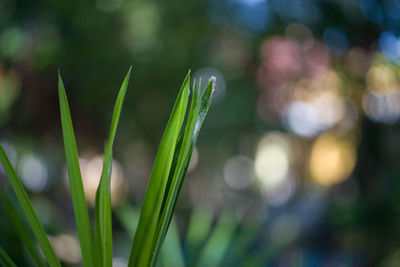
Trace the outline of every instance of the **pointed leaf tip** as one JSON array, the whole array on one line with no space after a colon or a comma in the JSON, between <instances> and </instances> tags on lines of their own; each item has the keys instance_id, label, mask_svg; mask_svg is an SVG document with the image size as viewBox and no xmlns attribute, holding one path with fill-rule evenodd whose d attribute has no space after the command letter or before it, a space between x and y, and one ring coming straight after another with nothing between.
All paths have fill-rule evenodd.
<instances>
[{"instance_id":1,"label":"pointed leaf tip","mask_svg":"<svg viewBox=\"0 0 400 267\"><path fill-rule=\"evenodd\" d=\"M81 249L84 266L93 266L93 260L91 236L89 217L84 192L79 162L79 158L76 143L68 102L61 75L59 75L59 84L58 82L59 94L60 110L61 122L67 166L74 213Z\"/></svg>"}]
</instances>

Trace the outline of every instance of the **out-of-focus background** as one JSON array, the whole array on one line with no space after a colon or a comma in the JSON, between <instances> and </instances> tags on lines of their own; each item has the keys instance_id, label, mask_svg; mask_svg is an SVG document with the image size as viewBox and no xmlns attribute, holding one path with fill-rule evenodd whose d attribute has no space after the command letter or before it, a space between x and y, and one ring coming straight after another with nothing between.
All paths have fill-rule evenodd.
<instances>
[{"instance_id":1,"label":"out-of-focus background","mask_svg":"<svg viewBox=\"0 0 400 267\"><path fill-rule=\"evenodd\" d=\"M115 144L112 181L114 257L114 266L125 266L155 153L178 90L188 70L192 70L192 77L207 80L212 75L217 76L216 93L193 155L171 228L161 256L161 266L400 266L400 77L400 2L395 0L280 0L160 1L124 0L57 1L0 0L0 139L18 172L57 253L67 266L79 265L81 261L66 174L57 93L57 69L61 70L69 99L78 146L87 200L92 211L94 196L101 170L104 142L108 133L114 101L125 74L133 64L133 77L130 82ZM22 266L33 265L4 208L0 205L0 245ZM4 171L0 170L0 185L10 190Z\"/></svg>"}]
</instances>

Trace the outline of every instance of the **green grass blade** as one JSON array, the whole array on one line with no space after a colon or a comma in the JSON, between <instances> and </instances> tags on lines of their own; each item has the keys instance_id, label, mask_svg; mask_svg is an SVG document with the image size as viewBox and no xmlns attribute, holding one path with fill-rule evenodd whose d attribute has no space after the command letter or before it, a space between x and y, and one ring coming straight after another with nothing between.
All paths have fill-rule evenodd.
<instances>
[{"instance_id":1,"label":"green grass blade","mask_svg":"<svg viewBox=\"0 0 400 267\"><path fill-rule=\"evenodd\" d=\"M30 202L26 192L23 187L21 182L17 175L15 170L12 166L2 146L0 144L0 160L18 200L31 227L41 247L43 252L47 259L50 266L61 266L59 261L56 256L52 248L44 230L41 225L37 216Z\"/></svg>"},{"instance_id":2,"label":"green grass blade","mask_svg":"<svg viewBox=\"0 0 400 267\"><path fill-rule=\"evenodd\" d=\"M129 266L149 266L154 254L154 240L156 240L155 232L157 227L160 211L164 198L175 150L181 130L185 116L188 102L190 83L190 73L188 73L179 92L178 96L163 135L154 163L147 189L143 205L137 230L135 236L130 256Z\"/></svg>"},{"instance_id":3,"label":"green grass blade","mask_svg":"<svg viewBox=\"0 0 400 267\"><path fill-rule=\"evenodd\" d=\"M58 76L58 84L60 108L62 128L66 158L68 170L71 195L72 195L73 206L82 255L83 263L84 265L89 267L94 266L93 258L93 252L91 230L90 226L87 206L84 193L78 155L71 117L66 94L60 73Z\"/></svg>"},{"instance_id":4,"label":"green grass blade","mask_svg":"<svg viewBox=\"0 0 400 267\"><path fill-rule=\"evenodd\" d=\"M1 190L2 192L2 197L4 205L5 211L6 209L7 214L11 221L16 232L23 242L27 248L32 258L37 266L41 267L45 267L46 265L40 255L38 250L36 246L33 242L31 236L25 223L18 212L17 213L18 208L13 202L8 194L5 190Z\"/></svg>"},{"instance_id":5,"label":"green grass blade","mask_svg":"<svg viewBox=\"0 0 400 267\"><path fill-rule=\"evenodd\" d=\"M170 228L165 239L165 246L163 246L163 250L161 252L161 266L165 266L167 267L172 266L176 267L185 266L185 262L184 257L180 243L179 238L178 227L172 219ZM122 227L127 233L130 239L132 240L134 236L139 220L140 211L131 205L126 203L116 208L114 211Z\"/></svg>"},{"instance_id":6,"label":"green grass blade","mask_svg":"<svg viewBox=\"0 0 400 267\"><path fill-rule=\"evenodd\" d=\"M94 236L95 234L94 241L94 246L95 254L96 256L94 260L96 265L95 266L101 267L103 266L103 262L102 245L101 241L100 220L100 212L99 193L100 189L98 188L96 193L95 202L95 229Z\"/></svg>"},{"instance_id":7,"label":"green grass blade","mask_svg":"<svg viewBox=\"0 0 400 267\"><path fill-rule=\"evenodd\" d=\"M0 247L0 265L4 266L5 267L17 267L17 266L7 254L3 249L4 248Z\"/></svg>"},{"instance_id":8,"label":"green grass blade","mask_svg":"<svg viewBox=\"0 0 400 267\"><path fill-rule=\"evenodd\" d=\"M175 177L176 169L179 168L184 160L184 158L181 154L182 151L186 149L187 140L189 139L191 125L194 120L197 102L198 100L196 86L195 81L191 90L192 95L191 100L191 104L188 116L186 129L184 133L183 137L180 137L178 144L175 150L174 156L174 160L172 166L168 179L169 183L165 193L163 201L163 205L160 212L160 218L158 222L155 237L153 244L154 255L152 259L151 265L154 265L158 257L159 252L161 251L161 247L164 240L164 235L160 237L160 233L165 229L163 228L168 228L169 222L170 221L166 222L166 207L171 197L170 192L175 185L174 181Z\"/></svg>"},{"instance_id":9,"label":"green grass blade","mask_svg":"<svg viewBox=\"0 0 400 267\"><path fill-rule=\"evenodd\" d=\"M96 221L100 227L100 239L95 239L101 241L101 246L103 261L103 266L108 267L112 267L112 221L111 206L110 185L112 161L112 149L121 112L128 84L131 71L131 67L126 75L119 92L114 108L111 125L109 137L105 148L103 168L98 189L98 200L96 204L98 205L96 211L98 212ZM98 230L96 230L96 231L98 235Z\"/></svg>"},{"instance_id":10,"label":"green grass blade","mask_svg":"<svg viewBox=\"0 0 400 267\"><path fill-rule=\"evenodd\" d=\"M167 192L165 204L161 212L159 221L156 232L157 239L155 240L154 247L154 254L151 265L154 266L156 262L158 254L160 250L169 226L178 198L190 160L192 152L200 130L210 106L214 80L210 80L203 93L200 99L198 98L196 92L196 87L193 88L192 104L189 113L186 127L181 147L177 152L179 152L178 159L173 175L169 191Z\"/></svg>"},{"instance_id":11,"label":"green grass blade","mask_svg":"<svg viewBox=\"0 0 400 267\"><path fill-rule=\"evenodd\" d=\"M98 203L99 207L97 211L98 211L98 220L100 237L102 257L102 266L108 267L112 266L112 234L111 203L111 199L107 176L109 176L108 174L111 173L111 159L107 165L108 169L104 172L107 174L103 174L102 173L99 185L99 194Z\"/></svg>"}]
</instances>

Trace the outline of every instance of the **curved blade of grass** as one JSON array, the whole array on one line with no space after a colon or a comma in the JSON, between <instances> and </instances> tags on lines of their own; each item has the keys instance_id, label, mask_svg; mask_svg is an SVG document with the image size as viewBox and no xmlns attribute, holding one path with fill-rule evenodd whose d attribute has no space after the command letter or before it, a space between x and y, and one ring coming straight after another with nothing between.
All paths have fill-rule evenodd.
<instances>
[{"instance_id":1,"label":"curved blade of grass","mask_svg":"<svg viewBox=\"0 0 400 267\"><path fill-rule=\"evenodd\" d=\"M161 247L164 240L164 235L162 238L160 235L161 230L163 224L162 220L165 220L165 212L168 199L171 190L174 186L173 182L177 167L182 163L183 159L180 152L184 149L186 142L187 144L189 129L196 109L196 105L198 101L198 96L196 88L196 83L195 80L191 89L192 95L191 100L191 104L186 124L187 124L183 137L180 135L179 141L175 149L173 161L171 170L169 174L168 181L168 186L165 191L163 202L160 212L160 217L158 221L156 231L155 238L153 241L153 247L154 255L151 260L151 265L155 264L158 257L159 252L161 251Z\"/></svg>"},{"instance_id":2,"label":"curved blade of grass","mask_svg":"<svg viewBox=\"0 0 400 267\"><path fill-rule=\"evenodd\" d=\"M25 223L17 211L18 209L8 194L5 190L1 190L2 192L2 197L5 209L13 225L13 227L27 248L32 258L37 266L41 267L45 267L46 265L40 255L38 250L36 246L33 242L30 234Z\"/></svg>"},{"instance_id":3,"label":"curved blade of grass","mask_svg":"<svg viewBox=\"0 0 400 267\"><path fill-rule=\"evenodd\" d=\"M59 261L56 256L52 248L44 230L41 225L37 216L30 202L26 192L23 187L21 182L17 175L15 170L12 166L3 148L0 143L0 160L6 173L9 180L14 191L27 219L35 235L50 266L61 266Z\"/></svg>"},{"instance_id":4,"label":"curved blade of grass","mask_svg":"<svg viewBox=\"0 0 400 267\"><path fill-rule=\"evenodd\" d=\"M176 166L172 173L173 175L170 187L166 195L165 204L160 213L160 218L156 232L156 238L154 244L154 255L152 259L151 267L155 265L160 250L169 226L178 198L190 160L193 149L206 115L210 106L213 89L213 80L210 80L203 93L201 98L197 98L195 85L193 89L192 104L189 112L186 129L185 130L181 148L175 152L180 153L174 157L177 158Z\"/></svg>"},{"instance_id":5,"label":"curved blade of grass","mask_svg":"<svg viewBox=\"0 0 400 267\"><path fill-rule=\"evenodd\" d=\"M95 201L95 219L94 242L94 246L95 254L96 256L94 260L95 262L95 266L102 267L103 265L103 260L102 245L101 241L100 220L100 209L99 190L100 184L99 182L99 186L96 192Z\"/></svg>"},{"instance_id":6,"label":"curved blade of grass","mask_svg":"<svg viewBox=\"0 0 400 267\"><path fill-rule=\"evenodd\" d=\"M96 233L100 234L100 238L96 238L96 242L101 241L101 247L103 260L102 262L103 266L108 267L112 266L112 221L111 206L110 185L112 162L112 149L121 112L127 88L132 67L130 67L128 72L126 75L119 92L114 108L111 125L109 136L105 149L103 167L100 182L96 195L96 207L97 215L96 221L99 226L99 231L97 228Z\"/></svg>"},{"instance_id":7,"label":"curved blade of grass","mask_svg":"<svg viewBox=\"0 0 400 267\"><path fill-rule=\"evenodd\" d=\"M154 255L153 246L154 240L157 238L155 234L159 218L160 209L164 198L175 150L181 130L185 116L188 102L190 83L190 71L186 77L179 92L178 96L163 135L154 163L147 189L138 225L130 255L129 266L149 266Z\"/></svg>"},{"instance_id":8,"label":"curved blade of grass","mask_svg":"<svg viewBox=\"0 0 400 267\"><path fill-rule=\"evenodd\" d=\"M7 254L3 249L4 248L0 247L0 265L6 267L17 267L17 266Z\"/></svg>"},{"instance_id":9,"label":"curved blade of grass","mask_svg":"<svg viewBox=\"0 0 400 267\"><path fill-rule=\"evenodd\" d=\"M70 189L72 198L75 217L80 244L83 262L84 265L89 267L94 266L93 257L93 252L91 230L90 226L87 206L84 193L78 155L71 117L66 94L62 79L60 73L58 75L58 85L60 108L62 129L63 135L66 159L69 177Z\"/></svg>"}]
</instances>

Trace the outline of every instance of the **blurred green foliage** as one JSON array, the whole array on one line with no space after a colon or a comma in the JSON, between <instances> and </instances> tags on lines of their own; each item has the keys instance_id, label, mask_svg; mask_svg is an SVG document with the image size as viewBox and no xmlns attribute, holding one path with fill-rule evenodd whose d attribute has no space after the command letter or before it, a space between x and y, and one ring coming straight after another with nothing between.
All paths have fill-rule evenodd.
<instances>
[{"instance_id":1,"label":"blurred green foliage","mask_svg":"<svg viewBox=\"0 0 400 267\"><path fill-rule=\"evenodd\" d=\"M82 176L97 177L97 160L101 156L108 125L112 112L112 98L126 68L132 64L135 70L132 88L126 95L125 112L121 116L119 136L115 144L115 205L126 205L127 199L137 207L142 203L152 162L176 92L176 84L190 67L195 78L217 76L217 93L194 154L194 158L177 207L176 221L182 256L176 257L160 256L166 263L181 259L191 266L200 263L236 266L250 265L357 266L398 266L400 246L399 196L400 188L400 146L398 121L400 114L400 59L399 46L400 4L394 0L296 0L144 1L113 0L81 1L40 1L2 0L0 4L0 140L29 190L36 210L47 232L56 242L68 240L72 249L76 235L70 203L63 170L64 163L57 101L56 74L59 67L68 86L71 109L81 158L85 166ZM0 215L0 243L13 258L19 259L18 265L30 264L26 251L7 218ZM115 263L126 263L130 241L118 219L122 216L118 210L114 219ZM28 173L40 174L42 183L29 184ZM71 249L67 264L77 264ZM173 254L180 250L172 245L165 249ZM9 187L2 176L0 184ZM4 214L4 208L0 204L0 214Z\"/></svg>"}]
</instances>

